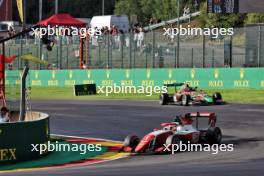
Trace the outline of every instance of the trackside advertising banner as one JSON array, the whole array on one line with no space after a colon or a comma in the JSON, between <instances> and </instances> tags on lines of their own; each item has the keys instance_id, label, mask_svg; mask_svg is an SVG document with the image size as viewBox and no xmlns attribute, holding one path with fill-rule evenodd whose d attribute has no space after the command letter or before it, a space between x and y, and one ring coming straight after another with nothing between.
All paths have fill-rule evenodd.
<instances>
[{"instance_id":1,"label":"trackside advertising banner","mask_svg":"<svg viewBox=\"0 0 264 176\"><path fill-rule=\"evenodd\" d=\"M48 87L66 87L78 84L92 84L94 83L98 86L109 86L113 85L128 86L161 86L164 84L179 82L187 82L192 86L196 86L202 88L223 88L227 89L242 88L247 88L264 89L264 68L215 68L211 69L107 69L85 70L30 70L30 82L31 86ZM18 76L14 76L22 73L19 71L6 71L6 84L13 84L11 83L19 84Z\"/></svg>"}]
</instances>

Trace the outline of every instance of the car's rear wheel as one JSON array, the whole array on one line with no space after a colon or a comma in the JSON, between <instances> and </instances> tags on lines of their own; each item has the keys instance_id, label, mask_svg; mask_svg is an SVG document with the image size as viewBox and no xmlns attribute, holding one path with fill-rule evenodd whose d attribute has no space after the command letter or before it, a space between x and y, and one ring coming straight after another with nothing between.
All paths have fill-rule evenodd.
<instances>
[{"instance_id":1,"label":"car's rear wheel","mask_svg":"<svg viewBox=\"0 0 264 176\"><path fill-rule=\"evenodd\" d=\"M221 144L222 138L222 133L219 127L210 127L206 132L206 140L210 145L217 144Z\"/></svg>"},{"instance_id":2,"label":"car's rear wheel","mask_svg":"<svg viewBox=\"0 0 264 176\"><path fill-rule=\"evenodd\" d=\"M218 92L214 93L212 96L214 105L215 104L220 104L218 100L222 100L222 95Z\"/></svg>"},{"instance_id":3,"label":"car's rear wheel","mask_svg":"<svg viewBox=\"0 0 264 176\"><path fill-rule=\"evenodd\" d=\"M160 97L160 104L163 105L167 105L168 103L168 94L164 93L165 94L161 94Z\"/></svg>"},{"instance_id":4,"label":"car's rear wheel","mask_svg":"<svg viewBox=\"0 0 264 176\"><path fill-rule=\"evenodd\" d=\"M133 150L134 150L140 141L139 137L135 136L127 136L124 140L124 144L123 142L124 147L131 147L132 149Z\"/></svg>"},{"instance_id":5,"label":"car's rear wheel","mask_svg":"<svg viewBox=\"0 0 264 176\"><path fill-rule=\"evenodd\" d=\"M188 106L189 105L190 97L189 95L182 95L182 105L184 106Z\"/></svg>"}]
</instances>

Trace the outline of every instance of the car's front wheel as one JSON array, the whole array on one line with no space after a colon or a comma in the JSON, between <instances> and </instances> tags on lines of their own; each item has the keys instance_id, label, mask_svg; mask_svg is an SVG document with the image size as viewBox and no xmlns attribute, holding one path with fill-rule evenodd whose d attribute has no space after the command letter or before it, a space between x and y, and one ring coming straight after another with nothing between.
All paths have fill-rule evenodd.
<instances>
[{"instance_id":1,"label":"car's front wheel","mask_svg":"<svg viewBox=\"0 0 264 176\"><path fill-rule=\"evenodd\" d=\"M213 103L217 105L217 104L221 104L219 100L222 100L222 96L219 92L215 92L217 93L214 93L212 97L213 99Z\"/></svg>"},{"instance_id":2,"label":"car's front wheel","mask_svg":"<svg viewBox=\"0 0 264 176\"><path fill-rule=\"evenodd\" d=\"M164 93L165 94L161 94L160 97L160 104L163 105L167 105L168 103L168 94Z\"/></svg>"},{"instance_id":3,"label":"car's front wheel","mask_svg":"<svg viewBox=\"0 0 264 176\"><path fill-rule=\"evenodd\" d=\"M134 150L140 141L139 137L138 137L134 135L132 136L127 136L124 140L124 144L123 142L124 147L129 147L133 149L131 150Z\"/></svg>"},{"instance_id":4,"label":"car's front wheel","mask_svg":"<svg viewBox=\"0 0 264 176\"><path fill-rule=\"evenodd\" d=\"M190 97L189 95L182 95L182 105L184 106L188 106L189 105Z\"/></svg>"}]
</instances>

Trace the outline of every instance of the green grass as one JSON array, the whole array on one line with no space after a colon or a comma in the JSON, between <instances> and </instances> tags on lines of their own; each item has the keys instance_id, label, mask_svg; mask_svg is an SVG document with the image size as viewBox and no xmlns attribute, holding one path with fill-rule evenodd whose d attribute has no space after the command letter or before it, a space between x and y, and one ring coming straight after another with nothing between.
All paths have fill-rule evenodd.
<instances>
[{"instance_id":1,"label":"green grass","mask_svg":"<svg viewBox=\"0 0 264 176\"><path fill-rule=\"evenodd\" d=\"M152 96L148 96L145 94L109 94L111 95L107 96L104 94L102 94L86 96L75 97L73 94L73 88L67 87L69 88L51 88L37 87L33 87L31 93L31 98L34 100L107 100L115 100L119 99L130 100L158 100L159 96L159 94L153 94ZM264 90L246 89L235 89L231 90L227 89L204 89L208 94L212 94L215 92L219 92L222 94L223 98L226 102L241 103L243 103L264 104Z\"/></svg>"}]
</instances>

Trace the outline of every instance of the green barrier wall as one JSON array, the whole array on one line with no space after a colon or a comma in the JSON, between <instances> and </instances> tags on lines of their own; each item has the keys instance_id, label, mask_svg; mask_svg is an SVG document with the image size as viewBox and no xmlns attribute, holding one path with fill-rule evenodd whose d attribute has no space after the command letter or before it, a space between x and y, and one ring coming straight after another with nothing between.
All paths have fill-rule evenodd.
<instances>
[{"instance_id":1,"label":"green barrier wall","mask_svg":"<svg viewBox=\"0 0 264 176\"><path fill-rule=\"evenodd\" d=\"M193 86L197 86L203 88L225 88L229 89L238 88L249 88L264 89L264 68L218 68L216 69L126 69L109 69L87 70L36 70L30 71L30 82L32 86L53 87L55 86L60 87L71 86L75 84L86 84L95 83L99 86L123 85L146 86L161 86L166 83L181 82L187 81ZM8 78L15 78L14 74L19 74L18 71L8 71L7 73L7 84L12 84L12 81L19 85L19 80L9 79Z\"/></svg>"},{"instance_id":2,"label":"green barrier wall","mask_svg":"<svg viewBox=\"0 0 264 176\"><path fill-rule=\"evenodd\" d=\"M30 144L43 144L48 142L50 133L49 126L49 120L48 116L40 120L22 122L10 123L6 123L0 124L0 163L11 163L20 161L29 160L36 158L40 156L39 152L31 151L33 148Z\"/></svg>"}]
</instances>

